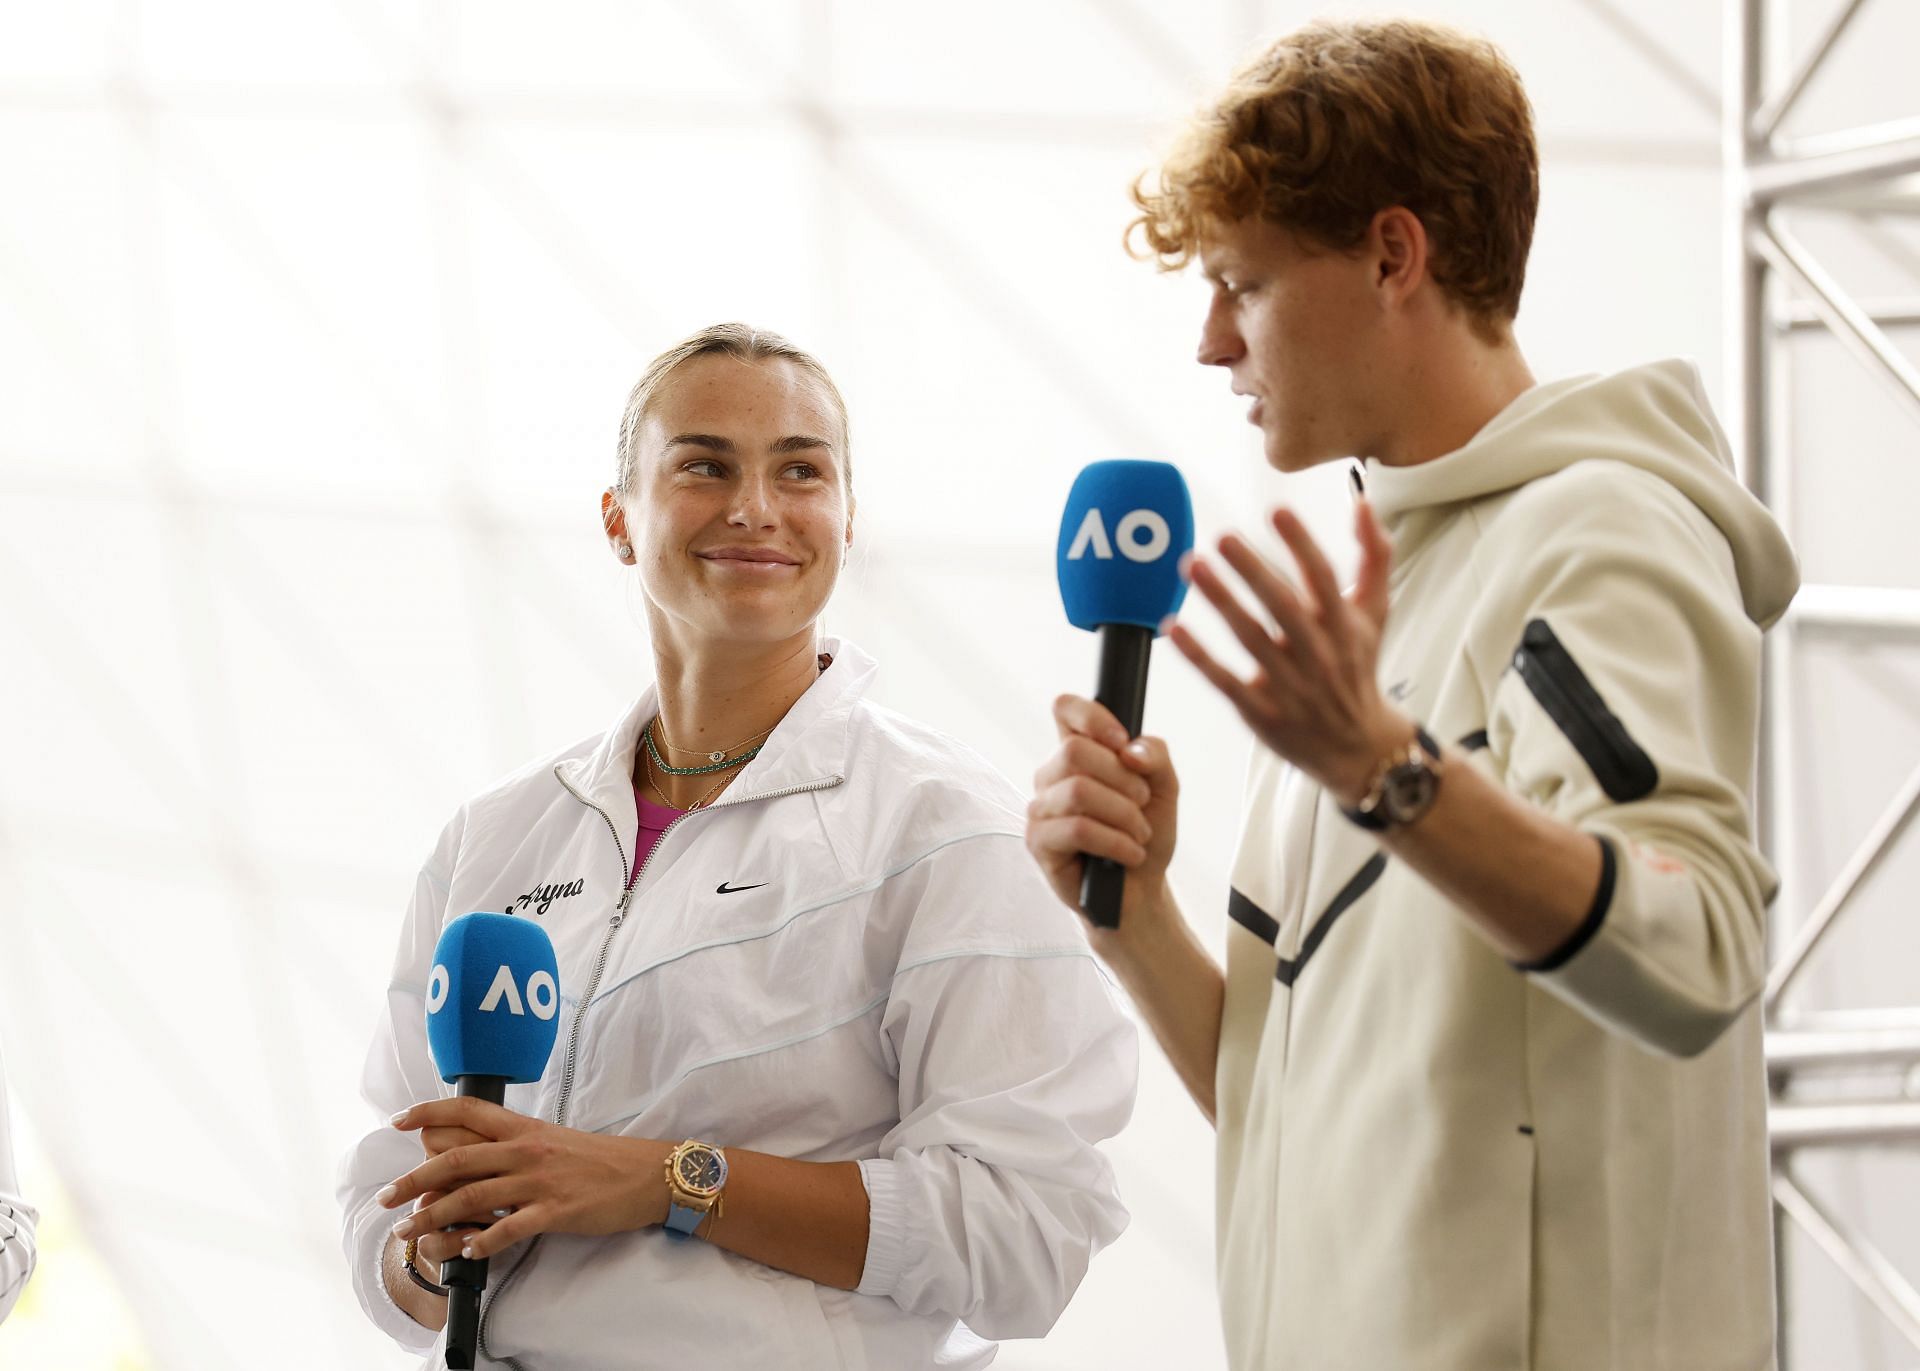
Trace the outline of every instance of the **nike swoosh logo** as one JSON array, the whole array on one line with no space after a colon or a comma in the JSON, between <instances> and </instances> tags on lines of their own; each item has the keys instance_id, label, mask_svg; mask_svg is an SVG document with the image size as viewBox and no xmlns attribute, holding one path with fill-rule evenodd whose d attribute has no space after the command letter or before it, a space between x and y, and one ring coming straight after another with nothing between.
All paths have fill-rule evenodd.
<instances>
[{"instance_id":1,"label":"nike swoosh logo","mask_svg":"<svg viewBox=\"0 0 1920 1371\"><path fill-rule=\"evenodd\" d=\"M770 883L761 883L756 885L742 886L731 886L723 881L716 889L717 894L728 894L761 888Z\"/></svg>"}]
</instances>

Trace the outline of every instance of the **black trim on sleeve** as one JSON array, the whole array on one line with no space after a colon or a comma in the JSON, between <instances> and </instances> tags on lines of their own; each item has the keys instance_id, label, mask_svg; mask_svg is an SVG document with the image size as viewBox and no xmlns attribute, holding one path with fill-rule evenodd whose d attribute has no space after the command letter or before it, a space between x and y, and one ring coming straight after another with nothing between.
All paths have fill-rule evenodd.
<instances>
[{"instance_id":1,"label":"black trim on sleeve","mask_svg":"<svg viewBox=\"0 0 1920 1371\"><path fill-rule=\"evenodd\" d=\"M1457 745L1469 753L1484 749L1489 746L1489 738L1488 731L1483 728L1471 732L1460 738Z\"/></svg>"},{"instance_id":2,"label":"black trim on sleeve","mask_svg":"<svg viewBox=\"0 0 1920 1371\"><path fill-rule=\"evenodd\" d=\"M1275 943L1278 931L1277 921L1237 889L1230 889L1229 918L1271 946Z\"/></svg>"},{"instance_id":3,"label":"black trim on sleeve","mask_svg":"<svg viewBox=\"0 0 1920 1371\"><path fill-rule=\"evenodd\" d=\"M1528 973L1543 973L1555 971L1567 963L1587 945L1602 926L1610 909L1617 878L1616 856L1611 842L1607 838L1594 835L1601 849L1602 866L1596 893L1588 912L1580 924L1559 948L1537 961L1511 963L1517 970Z\"/></svg>"},{"instance_id":4,"label":"black trim on sleeve","mask_svg":"<svg viewBox=\"0 0 1920 1371\"><path fill-rule=\"evenodd\" d=\"M1308 961L1330 932L1335 922L1372 887L1386 867L1387 859L1384 853L1376 853L1341 889L1311 927L1295 959L1279 959L1275 976L1283 985L1292 986Z\"/></svg>"},{"instance_id":5,"label":"black trim on sleeve","mask_svg":"<svg viewBox=\"0 0 1920 1371\"><path fill-rule=\"evenodd\" d=\"M1659 777L1655 765L1608 706L1544 618L1527 623L1512 663L1527 687L1581 755L1608 796L1619 804L1640 799L1655 790Z\"/></svg>"}]
</instances>

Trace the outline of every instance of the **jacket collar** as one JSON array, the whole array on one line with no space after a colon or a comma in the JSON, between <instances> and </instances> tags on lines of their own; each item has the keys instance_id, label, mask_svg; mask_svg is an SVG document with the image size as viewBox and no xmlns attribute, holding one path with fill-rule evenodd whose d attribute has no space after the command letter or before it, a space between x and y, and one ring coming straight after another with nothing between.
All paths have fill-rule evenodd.
<instances>
[{"instance_id":1,"label":"jacket collar","mask_svg":"<svg viewBox=\"0 0 1920 1371\"><path fill-rule=\"evenodd\" d=\"M718 809L774 793L837 784L847 776L852 713L877 672L877 662L849 641L826 636L819 649L832 655L834 664L817 678L770 734L759 755L745 767L712 807ZM658 682L651 684L588 754L561 762L554 770L565 785L612 817L629 818L635 813L631 781L642 729L657 713Z\"/></svg>"}]
</instances>

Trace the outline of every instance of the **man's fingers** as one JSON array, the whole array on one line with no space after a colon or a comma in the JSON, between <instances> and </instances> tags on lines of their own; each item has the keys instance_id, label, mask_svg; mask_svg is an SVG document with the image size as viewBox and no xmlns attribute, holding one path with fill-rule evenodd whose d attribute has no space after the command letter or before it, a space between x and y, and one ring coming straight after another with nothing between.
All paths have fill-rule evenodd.
<instances>
[{"instance_id":1,"label":"man's fingers","mask_svg":"<svg viewBox=\"0 0 1920 1371\"><path fill-rule=\"evenodd\" d=\"M1170 752L1164 739L1150 735L1143 735L1131 742L1119 755L1123 764L1140 775L1147 783L1151 793L1174 799L1179 794L1179 781L1171 762Z\"/></svg>"},{"instance_id":2,"label":"man's fingers","mask_svg":"<svg viewBox=\"0 0 1920 1371\"><path fill-rule=\"evenodd\" d=\"M1343 646L1347 637L1345 620L1340 611L1344 604L1338 581L1331 566L1304 524L1292 510L1282 506L1271 515L1272 525L1292 554L1315 601L1319 619L1329 636Z\"/></svg>"},{"instance_id":3,"label":"man's fingers","mask_svg":"<svg viewBox=\"0 0 1920 1371\"><path fill-rule=\"evenodd\" d=\"M1036 821L1029 825L1029 844L1042 851L1059 856L1085 854L1108 858L1130 868L1145 861L1148 855L1145 846L1120 830L1083 815L1076 815Z\"/></svg>"},{"instance_id":4,"label":"man's fingers","mask_svg":"<svg viewBox=\"0 0 1920 1371\"><path fill-rule=\"evenodd\" d=\"M1299 667L1319 666L1324 673L1330 660L1325 635L1311 610L1297 591L1250 546L1234 534L1220 539L1221 556L1242 579L1285 634L1292 661ZM1285 683L1296 688L1297 677ZM1268 665L1263 659L1255 658L1263 666Z\"/></svg>"},{"instance_id":5,"label":"man's fingers","mask_svg":"<svg viewBox=\"0 0 1920 1371\"><path fill-rule=\"evenodd\" d=\"M1110 709L1096 701L1070 694L1061 694L1053 702L1053 714L1059 734L1063 740L1075 733L1102 742L1117 750L1128 742L1127 732Z\"/></svg>"},{"instance_id":6,"label":"man's fingers","mask_svg":"<svg viewBox=\"0 0 1920 1371\"><path fill-rule=\"evenodd\" d=\"M1122 758L1124 754L1082 735L1075 734L1066 738L1060 749L1036 771L1033 784L1036 795L1071 777L1088 776L1143 806L1151 799L1151 786L1147 781L1132 772Z\"/></svg>"},{"instance_id":7,"label":"man's fingers","mask_svg":"<svg viewBox=\"0 0 1920 1371\"><path fill-rule=\"evenodd\" d=\"M1245 715L1256 706L1250 686L1215 660L1184 625L1175 623L1164 629L1165 635L1174 645L1201 673L1205 678Z\"/></svg>"},{"instance_id":8,"label":"man's fingers","mask_svg":"<svg viewBox=\"0 0 1920 1371\"><path fill-rule=\"evenodd\" d=\"M1036 821L1058 818L1087 817L1127 834L1143 845L1151 841L1152 830L1141 809L1141 802L1120 793L1103 782L1083 774L1064 778L1034 797L1028 808L1029 819ZM1129 786L1145 786L1138 777L1126 776Z\"/></svg>"},{"instance_id":9,"label":"man's fingers","mask_svg":"<svg viewBox=\"0 0 1920 1371\"><path fill-rule=\"evenodd\" d=\"M1372 620L1376 631L1384 626L1388 611L1388 591L1392 560L1392 545L1368 501L1363 499L1357 503L1355 513L1355 531L1362 555L1353 598L1356 606Z\"/></svg>"},{"instance_id":10,"label":"man's fingers","mask_svg":"<svg viewBox=\"0 0 1920 1371\"><path fill-rule=\"evenodd\" d=\"M1289 662L1282 644L1276 643L1269 628L1250 613L1211 564L1196 557L1190 564L1190 581L1215 608L1257 665L1297 694L1301 688L1297 673Z\"/></svg>"}]
</instances>

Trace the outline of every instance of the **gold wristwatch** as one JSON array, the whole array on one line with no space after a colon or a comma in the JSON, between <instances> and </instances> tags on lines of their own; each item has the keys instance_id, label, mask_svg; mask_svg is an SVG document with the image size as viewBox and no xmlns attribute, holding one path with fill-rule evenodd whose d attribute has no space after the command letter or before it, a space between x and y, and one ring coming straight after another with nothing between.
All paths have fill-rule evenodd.
<instances>
[{"instance_id":1,"label":"gold wristwatch","mask_svg":"<svg viewBox=\"0 0 1920 1371\"><path fill-rule=\"evenodd\" d=\"M690 1236L710 1215L716 1219L722 1216L723 1196L728 1170L725 1154L717 1146L691 1139L680 1144L670 1155L666 1164L666 1182L669 1194L669 1212L664 1229L670 1238L682 1240Z\"/></svg>"},{"instance_id":2,"label":"gold wristwatch","mask_svg":"<svg viewBox=\"0 0 1920 1371\"><path fill-rule=\"evenodd\" d=\"M1350 821L1370 831L1382 831L1414 823L1430 809L1436 798L1441 779L1440 748L1423 728L1416 728L1415 738L1381 763L1365 797L1354 808L1341 810Z\"/></svg>"}]
</instances>

